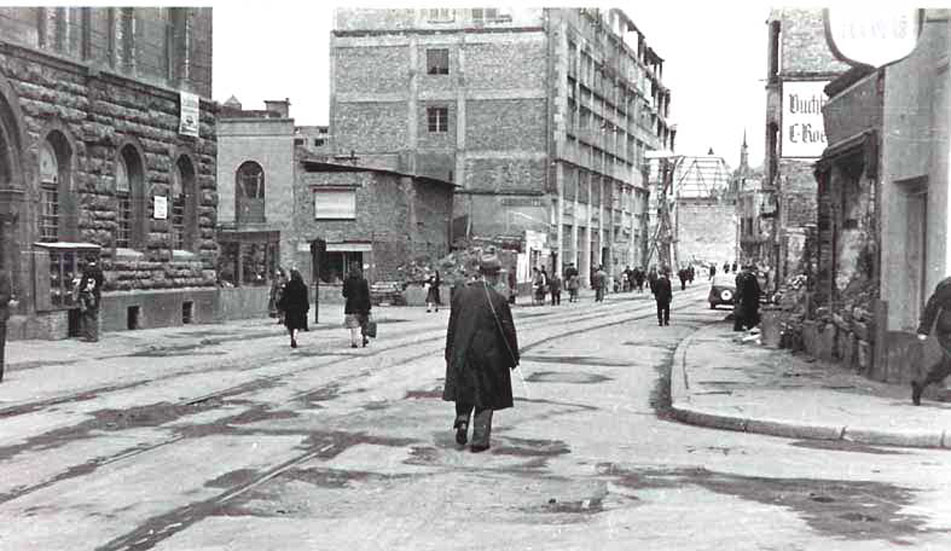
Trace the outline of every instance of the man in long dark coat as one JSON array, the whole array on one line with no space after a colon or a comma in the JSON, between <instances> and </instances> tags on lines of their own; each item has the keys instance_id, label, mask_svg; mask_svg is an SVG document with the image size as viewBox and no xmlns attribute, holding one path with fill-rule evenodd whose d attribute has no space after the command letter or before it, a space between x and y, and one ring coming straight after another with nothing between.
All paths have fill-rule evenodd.
<instances>
[{"instance_id":1,"label":"man in long dark coat","mask_svg":"<svg viewBox=\"0 0 951 551\"><path fill-rule=\"evenodd\" d=\"M734 331L741 331L745 329L752 329L760 322L759 309L759 303L761 295L761 290L757 279L751 267L747 265L737 275L735 279L736 288L735 293L734 322Z\"/></svg>"},{"instance_id":2,"label":"man in long dark coat","mask_svg":"<svg viewBox=\"0 0 951 551\"><path fill-rule=\"evenodd\" d=\"M662 270L654 282L652 287L656 303L657 315L659 326L665 326L669 325L670 309L670 303L672 299L672 291L671 284L666 270Z\"/></svg>"},{"instance_id":3,"label":"man in long dark coat","mask_svg":"<svg viewBox=\"0 0 951 551\"><path fill-rule=\"evenodd\" d=\"M920 401L923 390L932 383L941 383L951 372L951 276L938 283L923 312L917 332L919 339L925 340L929 334L933 334L941 348L941 357L928 370L924 380L913 380L911 384L913 390L912 399L914 405L920 405Z\"/></svg>"},{"instance_id":4,"label":"man in long dark coat","mask_svg":"<svg viewBox=\"0 0 951 551\"><path fill-rule=\"evenodd\" d=\"M516 331L507 300L493 288L498 282L501 264L495 255L482 258L480 268L483 279L470 284L456 292L452 302L445 349L446 377L443 400L455 402L455 419L453 427L456 431L456 440L461 446L466 443L470 415L475 410L471 449L475 453L489 448L493 411L513 407L510 370L519 364L519 354Z\"/></svg>"}]
</instances>

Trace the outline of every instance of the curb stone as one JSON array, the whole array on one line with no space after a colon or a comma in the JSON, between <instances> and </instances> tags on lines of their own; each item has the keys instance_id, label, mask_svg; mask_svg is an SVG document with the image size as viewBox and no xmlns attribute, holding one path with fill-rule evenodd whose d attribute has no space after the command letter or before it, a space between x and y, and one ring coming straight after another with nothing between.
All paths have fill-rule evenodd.
<instances>
[{"instance_id":1,"label":"curb stone","mask_svg":"<svg viewBox=\"0 0 951 551\"><path fill-rule=\"evenodd\" d=\"M780 420L744 418L695 409L677 403L690 403L689 384L686 359L688 350L695 335L707 326L703 326L680 342L675 351L671 369L670 402L670 411L673 418L682 423L710 428L790 438L817 440L848 441L870 445L884 445L901 447L951 449L951 436L947 431L933 432L902 432L858 427L852 428L847 426L839 427L824 425L811 425ZM679 393L679 400L674 401ZM680 373L675 372L679 366Z\"/></svg>"}]
</instances>

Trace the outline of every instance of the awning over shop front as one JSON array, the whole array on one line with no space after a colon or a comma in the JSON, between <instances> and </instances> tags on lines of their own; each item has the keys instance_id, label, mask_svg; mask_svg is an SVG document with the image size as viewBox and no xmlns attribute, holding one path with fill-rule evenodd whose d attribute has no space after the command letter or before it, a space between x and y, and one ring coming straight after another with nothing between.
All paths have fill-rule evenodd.
<instances>
[{"instance_id":1,"label":"awning over shop front","mask_svg":"<svg viewBox=\"0 0 951 551\"><path fill-rule=\"evenodd\" d=\"M326 252L372 252L372 244L367 242L353 242L331 243L326 243Z\"/></svg>"}]
</instances>

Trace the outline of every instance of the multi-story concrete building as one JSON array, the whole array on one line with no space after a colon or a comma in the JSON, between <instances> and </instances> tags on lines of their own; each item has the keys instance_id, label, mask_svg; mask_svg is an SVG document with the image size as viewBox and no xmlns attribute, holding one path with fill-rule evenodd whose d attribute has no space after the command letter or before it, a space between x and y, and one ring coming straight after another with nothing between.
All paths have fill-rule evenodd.
<instances>
[{"instance_id":1,"label":"multi-story concrete building","mask_svg":"<svg viewBox=\"0 0 951 551\"><path fill-rule=\"evenodd\" d=\"M89 255L99 255L105 277L101 321L104 330L171 325L212 319L215 308L216 214L215 163L215 104L210 102L212 18L211 8L4 7L0 9L0 210L3 214L1 266L11 270L20 305L7 328L12 338L63 338L78 331L78 311L72 295L72 285Z\"/></svg>"},{"instance_id":2,"label":"multi-story concrete building","mask_svg":"<svg viewBox=\"0 0 951 551\"><path fill-rule=\"evenodd\" d=\"M767 22L768 28L766 141L764 191L769 197L761 212L769 234L770 266L779 284L788 275L803 272L802 258L809 253L804 249L808 234L815 231L816 215L816 183L812 173L813 165L827 145L823 126L821 109L827 99L822 88L850 67L835 57L825 39L822 8L783 8L772 10Z\"/></svg>"},{"instance_id":3,"label":"multi-story concrete building","mask_svg":"<svg viewBox=\"0 0 951 551\"><path fill-rule=\"evenodd\" d=\"M523 280L532 265L544 264L557 271L568 261L575 262L586 280L592 267L602 263L610 272L643 262L647 239L647 190L643 168L645 151L673 147L674 134L667 122L671 95L662 82L663 62L631 20L621 10L517 8L435 8L431 9L338 9L331 44L331 130L335 155L358 155L364 165L453 181L457 184L453 233L462 238L506 239L521 243Z\"/></svg>"}]
</instances>

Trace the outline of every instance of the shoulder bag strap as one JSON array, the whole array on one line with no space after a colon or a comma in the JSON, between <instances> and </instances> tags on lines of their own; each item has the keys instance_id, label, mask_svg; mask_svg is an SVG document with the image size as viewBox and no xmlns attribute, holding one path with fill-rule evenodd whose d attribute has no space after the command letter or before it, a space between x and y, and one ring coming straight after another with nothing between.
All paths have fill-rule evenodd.
<instances>
[{"instance_id":1,"label":"shoulder bag strap","mask_svg":"<svg viewBox=\"0 0 951 551\"><path fill-rule=\"evenodd\" d=\"M509 343L506 335L496 311L492 302L491 296L488 291L488 284L483 281L485 294L497 327L513 362L513 364L517 365L516 356Z\"/></svg>"}]
</instances>

